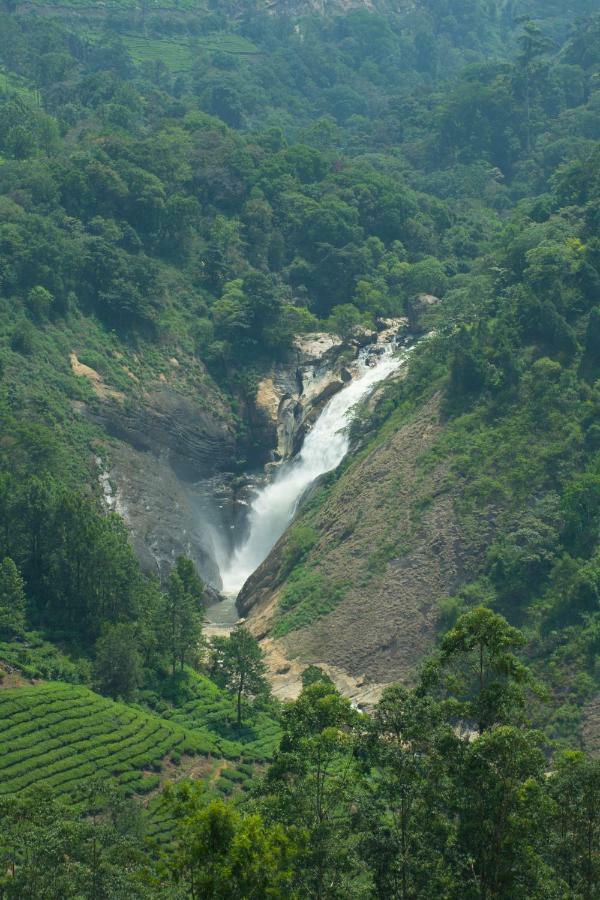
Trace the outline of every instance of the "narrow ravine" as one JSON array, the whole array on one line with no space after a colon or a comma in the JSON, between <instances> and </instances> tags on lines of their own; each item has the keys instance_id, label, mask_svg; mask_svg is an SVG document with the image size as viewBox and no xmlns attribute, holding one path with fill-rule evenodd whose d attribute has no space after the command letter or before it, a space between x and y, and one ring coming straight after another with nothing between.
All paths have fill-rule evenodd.
<instances>
[{"instance_id":1,"label":"narrow ravine","mask_svg":"<svg viewBox=\"0 0 600 900\"><path fill-rule=\"evenodd\" d=\"M295 457L281 465L272 481L258 491L251 505L247 537L221 566L222 593L231 600L231 604L218 604L221 609L213 607L210 619L220 624L233 623L235 616L233 602L246 581L264 560L293 519L299 504L308 487L320 476L336 468L349 450L349 428L358 404L367 398L376 386L395 372L406 362L410 350L391 343L384 346L378 345L376 353L371 346L361 351L356 367L356 375L345 387L331 398L306 436L300 451Z\"/></svg>"}]
</instances>

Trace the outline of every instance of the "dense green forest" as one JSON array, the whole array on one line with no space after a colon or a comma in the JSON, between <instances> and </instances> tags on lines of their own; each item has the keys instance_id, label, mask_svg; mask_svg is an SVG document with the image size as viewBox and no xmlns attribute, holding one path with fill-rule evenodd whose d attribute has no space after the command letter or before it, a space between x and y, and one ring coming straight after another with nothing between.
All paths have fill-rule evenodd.
<instances>
[{"instance_id":1,"label":"dense green forest","mask_svg":"<svg viewBox=\"0 0 600 900\"><path fill-rule=\"evenodd\" d=\"M600 767L586 751L600 748L596 709L600 685L600 17L593 1L426 0L317 14L301 3L175 2L5 2L0 13L0 771L0 897L520 898L590 900L600 896ZM180 556L162 580L142 570L120 515L104 507L94 457L104 452L102 423L79 410L98 401L91 383L72 366L72 350L127 407L133 384L146 385L183 360L185 387L235 431L236 470L263 461L248 411L259 379L301 333L329 329L347 338L387 317L404 316L420 293L435 296L405 380L389 385L376 407L360 415L353 438L365 453L436 397L442 435L420 462L424 474L443 459L464 535L490 528L491 539L477 566L452 597L437 598L438 644L409 685L389 687L369 715L355 709L318 667L305 670L300 699L284 705L270 695L261 647L244 626L212 642L202 633L206 591L190 560ZM335 492L351 459L322 486L289 539L276 631L285 635L322 616L322 604L343 602L323 577L312 536L316 511ZM372 564L375 576L402 536L391 535Z\"/></svg>"}]
</instances>

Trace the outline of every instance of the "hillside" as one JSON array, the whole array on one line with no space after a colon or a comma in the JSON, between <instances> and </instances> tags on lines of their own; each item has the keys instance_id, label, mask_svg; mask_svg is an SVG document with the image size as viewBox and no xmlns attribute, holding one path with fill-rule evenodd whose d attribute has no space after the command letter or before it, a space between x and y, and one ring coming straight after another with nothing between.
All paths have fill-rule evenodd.
<instances>
[{"instance_id":1,"label":"hillside","mask_svg":"<svg viewBox=\"0 0 600 900\"><path fill-rule=\"evenodd\" d=\"M133 797L144 805L148 835L154 840L167 840L173 828L173 817L162 801L162 789L165 785L190 779L202 781L209 795L226 796L248 787L262 765L272 756L281 732L275 720L262 712L241 734L226 724L233 713L229 698L208 680L199 683L195 699L188 702L183 709L167 719L124 704L108 700L81 686L58 682L12 687L5 685L0 690L0 716L4 727L0 747L0 802L15 796L24 796L41 789L50 789L54 796L85 811L95 802L91 792L107 784L122 798Z\"/></svg>"},{"instance_id":2,"label":"hillside","mask_svg":"<svg viewBox=\"0 0 600 900\"><path fill-rule=\"evenodd\" d=\"M0 895L3 900L144 900L206 897L285 900L591 900L600 891L600 715L600 18L593 0L336 1L5 0L0 10Z\"/></svg>"},{"instance_id":3,"label":"hillside","mask_svg":"<svg viewBox=\"0 0 600 900\"><path fill-rule=\"evenodd\" d=\"M216 750L216 744L197 738L156 718L104 699L83 688L58 683L0 691L0 713L3 723L2 742L0 746L0 761L2 776L1 795L19 792L39 783L46 783L60 795L80 796L92 776L102 775L116 779L119 786L130 792L145 793L157 787L160 778L152 771L160 771L165 757L199 753L207 754Z\"/></svg>"}]
</instances>

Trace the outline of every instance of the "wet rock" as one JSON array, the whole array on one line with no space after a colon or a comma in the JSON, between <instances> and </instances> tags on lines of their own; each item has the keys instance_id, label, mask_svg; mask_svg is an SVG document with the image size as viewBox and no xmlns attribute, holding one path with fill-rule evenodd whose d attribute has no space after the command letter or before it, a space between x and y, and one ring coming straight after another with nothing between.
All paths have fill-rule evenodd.
<instances>
[{"instance_id":1,"label":"wet rock","mask_svg":"<svg viewBox=\"0 0 600 900\"><path fill-rule=\"evenodd\" d=\"M204 580L217 587L220 583L217 560L227 551L231 533L237 521L245 516L246 509L243 504L244 486L231 472L236 466L237 440L233 419L216 388L198 371L195 376L183 371L183 366L171 364L180 371L181 387L156 380L148 390L136 389L120 403L109 396L99 396L96 405L82 407L79 412L102 427L109 439L103 450L98 471L106 506L122 515L130 531L132 544L144 569L164 578L179 555L186 555L193 560Z\"/></svg>"},{"instance_id":2,"label":"wet rock","mask_svg":"<svg viewBox=\"0 0 600 900\"><path fill-rule=\"evenodd\" d=\"M166 458L174 471L184 480L192 481L232 468L232 461L235 457L236 437L232 421L215 415L201 403L170 388L166 387L132 397L125 404L105 403L88 414L91 419L102 426L108 434L125 442L140 452L149 452L158 457Z\"/></svg>"},{"instance_id":3,"label":"wet rock","mask_svg":"<svg viewBox=\"0 0 600 900\"><path fill-rule=\"evenodd\" d=\"M322 408L324 404L353 377L346 363L348 357L355 358L358 352L358 347L350 348L336 335L325 333L301 335L295 339L287 361L277 364L258 385L254 406L248 417L256 442L268 449L269 468L293 455L297 451L309 423Z\"/></svg>"},{"instance_id":4,"label":"wet rock","mask_svg":"<svg viewBox=\"0 0 600 900\"><path fill-rule=\"evenodd\" d=\"M369 345L377 342L378 338L377 332L365 328L364 330L358 331L353 337L350 342L351 346L361 349Z\"/></svg>"},{"instance_id":5,"label":"wet rock","mask_svg":"<svg viewBox=\"0 0 600 900\"><path fill-rule=\"evenodd\" d=\"M389 343L408 331L409 327L409 321L407 317L397 317L395 318L378 318L376 323L379 331L378 340L379 343Z\"/></svg>"},{"instance_id":6,"label":"wet rock","mask_svg":"<svg viewBox=\"0 0 600 900\"><path fill-rule=\"evenodd\" d=\"M313 400L311 404L313 413L315 412L319 413L327 401L344 387L344 380L331 380L325 387Z\"/></svg>"}]
</instances>

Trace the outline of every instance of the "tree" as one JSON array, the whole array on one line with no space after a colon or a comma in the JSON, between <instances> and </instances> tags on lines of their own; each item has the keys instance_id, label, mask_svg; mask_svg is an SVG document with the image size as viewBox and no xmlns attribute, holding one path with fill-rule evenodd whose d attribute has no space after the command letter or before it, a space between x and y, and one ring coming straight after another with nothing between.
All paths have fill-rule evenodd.
<instances>
[{"instance_id":1,"label":"tree","mask_svg":"<svg viewBox=\"0 0 600 900\"><path fill-rule=\"evenodd\" d=\"M160 618L160 644L170 657L173 675L179 665L181 672L186 663L194 665L197 661L202 642L203 602L203 586L191 562L184 557L179 557L170 575L166 594L164 596Z\"/></svg>"},{"instance_id":2,"label":"tree","mask_svg":"<svg viewBox=\"0 0 600 900\"><path fill-rule=\"evenodd\" d=\"M51 311L54 300L53 296L46 288L38 285L30 290L27 296L27 304L34 318L38 321L43 321L47 319Z\"/></svg>"},{"instance_id":3,"label":"tree","mask_svg":"<svg viewBox=\"0 0 600 900\"><path fill-rule=\"evenodd\" d=\"M589 558L597 546L600 535L600 475L593 471L588 471L581 474L567 485L563 497L563 510L564 518L563 539L566 546L573 556Z\"/></svg>"},{"instance_id":4,"label":"tree","mask_svg":"<svg viewBox=\"0 0 600 900\"><path fill-rule=\"evenodd\" d=\"M554 770L548 782L550 796L553 802L551 815L553 823L550 840L549 852L552 862L574 896L589 900L598 896L600 889L600 760L587 758L583 753L571 751L560 755L556 761Z\"/></svg>"},{"instance_id":5,"label":"tree","mask_svg":"<svg viewBox=\"0 0 600 900\"><path fill-rule=\"evenodd\" d=\"M372 789L364 796L360 811L361 848L373 872L378 897L405 899L416 897L446 896L451 879L451 867L446 850L455 840L455 823L448 813L456 799L456 790L449 775L459 756L459 740L448 723L443 720L442 705L429 696L423 696L398 685L385 689L359 746L363 769L369 778L373 772Z\"/></svg>"},{"instance_id":6,"label":"tree","mask_svg":"<svg viewBox=\"0 0 600 900\"><path fill-rule=\"evenodd\" d=\"M580 366L580 371L583 377L591 383L596 380L600 372L600 305L592 308L585 333L584 350Z\"/></svg>"},{"instance_id":7,"label":"tree","mask_svg":"<svg viewBox=\"0 0 600 900\"><path fill-rule=\"evenodd\" d=\"M196 609L201 612L203 608L204 598L204 585L198 574L193 562L188 558L181 556L176 560L175 571L181 580L186 593L191 599Z\"/></svg>"},{"instance_id":8,"label":"tree","mask_svg":"<svg viewBox=\"0 0 600 900\"><path fill-rule=\"evenodd\" d=\"M214 675L230 690L236 694L237 724L239 729L242 724L242 699L252 699L267 695L269 690L265 675L266 668L260 646L252 634L243 626L237 626L228 638L216 637L212 643L212 660L211 669Z\"/></svg>"},{"instance_id":9,"label":"tree","mask_svg":"<svg viewBox=\"0 0 600 900\"><path fill-rule=\"evenodd\" d=\"M361 723L361 717L347 698L342 697L332 684L318 681L304 688L297 700L285 709L282 718L284 733L273 763L267 772L265 806L268 813L289 828L298 827L306 836L298 872L299 891L302 897L340 897L364 869L357 853L357 840L351 830L350 815L363 788L353 753L355 732Z\"/></svg>"},{"instance_id":10,"label":"tree","mask_svg":"<svg viewBox=\"0 0 600 900\"><path fill-rule=\"evenodd\" d=\"M451 696L450 704L455 707L456 714L467 720L475 721L479 735L496 724L511 722L524 706L523 685L528 679L528 671L512 651L524 645L525 639L519 630L509 625L503 617L484 607L478 607L460 616L455 625L442 639L438 662L425 670L424 684L439 682Z\"/></svg>"},{"instance_id":11,"label":"tree","mask_svg":"<svg viewBox=\"0 0 600 900\"><path fill-rule=\"evenodd\" d=\"M515 70L515 85L518 92L522 94L525 106L526 144L527 154L531 152L531 126L533 91L536 79L542 67L541 60L546 53L552 46L552 41L545 37L538 26L529 19L523 22L523 31L518 40L520 49Z\"/></svg>"},{"instance_id":12,"label":"tree","mask_svg":"<svg viewBox=\"0 0 600 900\"><path fill-rule=\"evenodd\" d=\"M10 557L6 557L0 564L0 636L5 639L19 636L25 628L25 612L26 600L24 590L24 582L14 562Z\"/></svg>"},{"instance_id":13,"label":"tree","mask_svg":"<svg viewBox=\"0 0 600 900\"><path fill-rule=\"evenodd\" d=\"M128 699L142 683L143 679L142 659L137 647L135 627L129 624L121 623L105 626L103 633L96 643L96 656L94 668L97 683L100 691L114 698L121 697Z\"/></svg>"},{"instance_id":14,"label":"tree","mask_svg":"<svg viewBox=\"0 0 600 900\"><path fill-rule=\"evenodd\" d=\"M329 326L334 333L339 335L345 341L352 337L361 323L361 315L358 309L352 304L341 304L334 307L331 313L329 321Z\"/></svg>"},{"instance_id":15,"label":"tree","mask_svg":"<svg viewBox=\"0 0 600 900\"><path fill-rule=\"evenodd\" d=\"M544 772L545 766L541 734L503 725L491 729L467 745L459 779L462 785L458 842L463 861L461 896L475 900L490 900L494 898L538 897L547 895L539 892L546 873L542 857L549 826L545 796Z\"/></svg>"},{"instance_id":16,"label":"tree","mask_svg":"<svg viewBox=\"0 0 600 900\"><path fill-rule=\"evenodd\" d=\"M207 804L201 788L198 784L186 783L177 788L167 788L165 797L174 814L178 840L175 851L167 857L166 862L174 880L179 883L183 881L192 900L211 898L222 900L252 900L256 898L270 898L280 900L297 897L292 887L293 862L297 852L293 833L286 833L280 824L266 824L259 814L242 815L231 805L217 799Z\"/></svg>"},{"instance_id":17,"label":"tree","mask_svg":"<svg viewBox=\"0 0 600 900\"><path fill-rule=\"evenodd\" d=\"M164 895L141 876L145 860L140 839L139 817L127 802L115 792L108 779L91 778L84 800L88 815L83 816L73 803L63 804L47 786L43 785L0 800L0 895L7 900L18 900L25 897L35 900L61 900L68 897L145 899Z\"/></svg>"}]
</instances>

